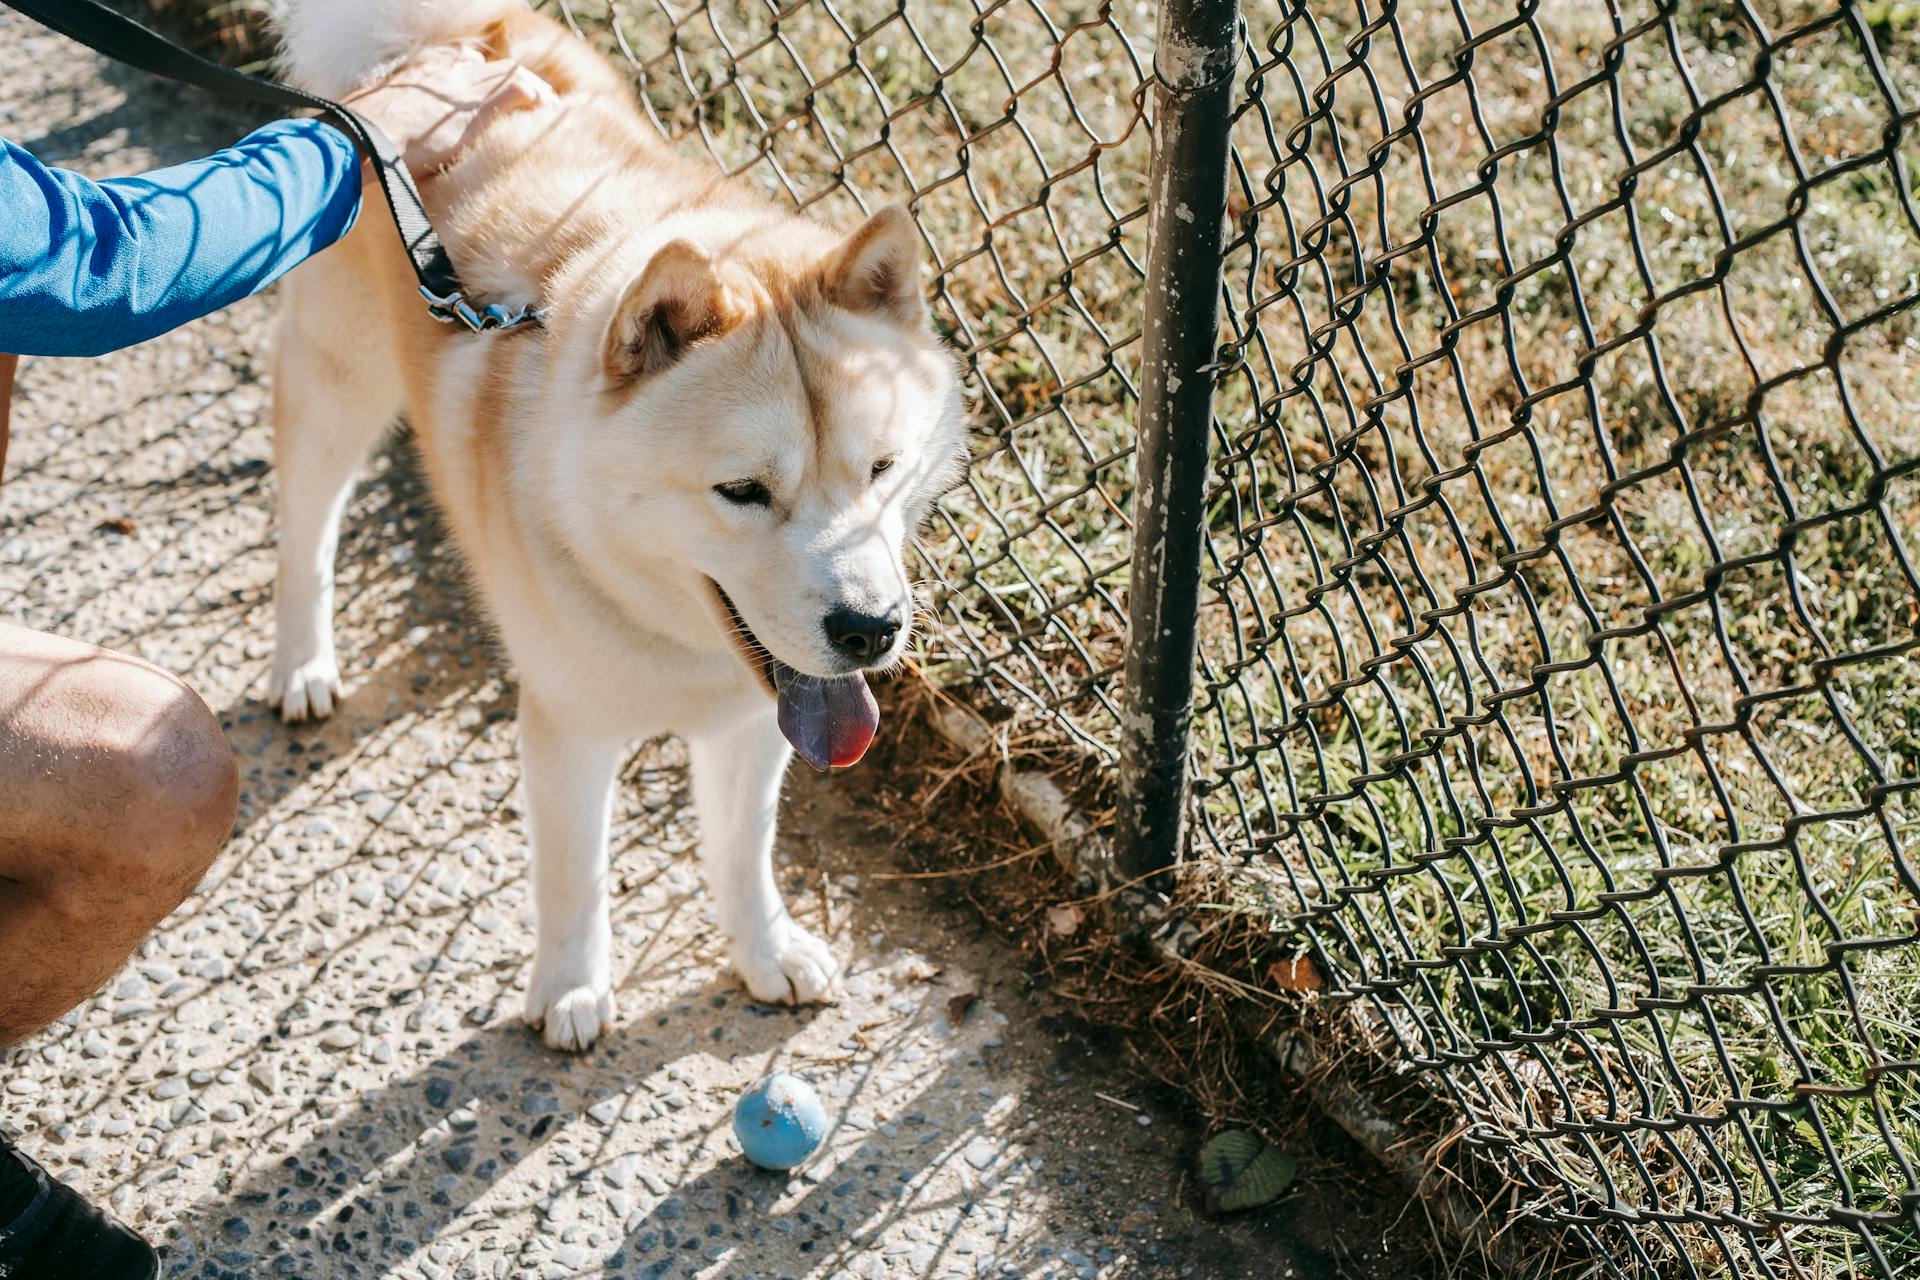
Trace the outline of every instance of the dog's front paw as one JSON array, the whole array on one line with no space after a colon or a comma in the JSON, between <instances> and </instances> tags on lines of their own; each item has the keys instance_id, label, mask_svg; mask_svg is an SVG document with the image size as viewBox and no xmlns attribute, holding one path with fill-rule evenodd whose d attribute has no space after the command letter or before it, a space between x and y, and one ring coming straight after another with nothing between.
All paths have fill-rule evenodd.
<instances>
[{"instance_id":1,"label":"dog's front paw","mask_svg":"<svg viewBox=\"0 0 1920 1280\"><path fill-rule=\"evenodd\" d=\"M309 719L319 720L329 717L342 689L337 663L333 654L328 652L303 660L283 660L277 655L269 700L279 711L284 722L295 723Z\"/></svg>"},{"instance_id":2,"label":"dog's front paw","mask_svg":"<svg viewBox=\"0 0 1920 1280\"><path fill-rule=\"evenodd\" d=\"M827 944L783 915L771 928L756 936L735 941L732 962L750 993L762 1002L794 1005L829 1001L838 967Z\"/></svg>"},{"instance_id":3,"label":"dog's front paw","mask_svg":"<svg viewBox=\"0 0 1920 1280\"><path fill-rule=\"evenodd\" d=\"M615 996L606 982L576 984L563 980L543 982L537 979L530 987L525 1018L531 1026L542 1031L544 1042L552 1048L573 1053L587 1049L606 1027L611 1026L616 1010Z\"/></svg>"}]
</instances>

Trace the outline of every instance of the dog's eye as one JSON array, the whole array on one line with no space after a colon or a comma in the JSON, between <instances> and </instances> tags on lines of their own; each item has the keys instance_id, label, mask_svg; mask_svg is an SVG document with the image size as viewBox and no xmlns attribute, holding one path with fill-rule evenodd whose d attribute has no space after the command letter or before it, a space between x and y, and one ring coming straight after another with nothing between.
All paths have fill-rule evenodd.
<instances>
[{"instance_id":1,"label":"dog's eye","mask_svg":"<svg viewBox=\"0 0 1920 1280\"><path fill-rule=\"evenodd\" d=\"M771 496L766 486L757 480L743 479L714 486L713 491L732 503L744 506L751 505L764 506L770 504Z\"/></svg>"},{"instance_id":2,"label":"dog's eye","mask_svg":"<svg viewBox=\"0 0 1920 1280\"><path fill-rule=\"evenodd\" d=\"M891 458L886 458L875 462L871 467L870 478L876 480L884 473L891 469L895 460Z\"/></svg>"}]
</instances>

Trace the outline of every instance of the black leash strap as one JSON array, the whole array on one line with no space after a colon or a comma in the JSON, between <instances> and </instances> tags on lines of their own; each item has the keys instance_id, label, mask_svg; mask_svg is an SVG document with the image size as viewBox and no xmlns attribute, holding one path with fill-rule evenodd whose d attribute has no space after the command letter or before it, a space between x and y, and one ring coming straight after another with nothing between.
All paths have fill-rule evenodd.
<instances>
[{"instance_id":1,"label":"black leash strap","mask_svg":"<svg viewBox=\"0 0 1920 1280\"><path fill-rule=\"evenodd\" d=\"M474 330L503 329L540 321L541 314L531 308L512 313L497 304L476 310L466 299L457 274L428 217L416 185L395 147L376 126L345 106L287 85L237 71L192 54L144 25L96 0L0 0L50 29L115 60L156 75L240 99L279 107L315 109L348 135L373 168L430 310L440 320L462 324Z\"/></svg>"}]
</instances>

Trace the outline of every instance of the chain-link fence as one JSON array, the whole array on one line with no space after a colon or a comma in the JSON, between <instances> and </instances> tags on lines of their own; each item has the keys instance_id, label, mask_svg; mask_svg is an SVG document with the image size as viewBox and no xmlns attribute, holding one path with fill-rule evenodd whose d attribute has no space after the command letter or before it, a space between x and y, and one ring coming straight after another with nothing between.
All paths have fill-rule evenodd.
<instances>
[{"instance_id":1,"label":"chain-link fence","mask_svg":"<svg viewBox=\"0 0 1920 1280\"><path fill-rule=\"evenodd\" d=\"M1920 1266L1920 691L1920 589L1908 545L1920 530L1920 191L1920 6L1592 0L1276 0L1244 10L1060 0L627 0L568 9L582 31L628 62L661 127L796 203L843 222L886 200L908 200L927 238L935 316L973 373L979 449L923 548L936 606L925 658L934 678L981 689L1034 745L1060 744L1124 773L1123 727L1190 763L1190 790L1147 772L1133 799L1170 804L1191 824L1184 848L1121 806L1137 842L1232 869L1232 907L1307 945L1330 985L1459 1107L1467 1137L1514 1178L1521 1212L1593 1238L1611 1271L1764 1276L1913 1275ZM1142 634L1123 682L1137 505L1160 610L1190 594L1196 653ZM1135 714L1143 677L1193 694L1174 717ZM1134 490L1139 431L1175 454ZM1189 255L1149 289L1148 236ZM1177 191L1222 189L1225 232ZM1230 98L1227 136L1209 141L1208 85ZM1196 133L1151 158L1175 110ZM1212 420L1181 410L1195 380L1212 395ZM1228 13L1227 39L1207 43L1207 12ZM1199 316L1206 363L1182 363ZM1174 552L1186 520L1198 575Z\"/></svg>"},{"instance_id":2,"label":"chain-link fence","mask_svg":"<svg viewBox=\"0 0 1920 1280\"><path fill-rule=\"evenodd\" d=\"M1208 849L1261 860L1265 901L1303 927L1338 987L1366 996L1408 1060L1431 1069L1472 1121L1468 1140L1506 1155L1536 1212L1568 1224L1632 1221L1641 1263L1752 1275L1913 1273L1920 1145L1920 915L1916 915L1916 582L1910 558L1920 423L1913 317L1920 260L1912 171L1920 82L1906 17L1862 6L1526 6L1505 12L1296 13L1251 36L1234 174L1244 206L1229 253L1229 365L1219 397L1199 799Z\"/></svg>"},{"instance_id":3,"label":"chain-link fence","mask_svg":"<svg viewBox=\"0 0 1920 1280\"><path fill-rule=\"evenodd\" d=\"M1226 352L1217 402L1197 791L1207 851L1258 862L1249 890L1302 930L1341 990L1363 995L1408 1061L1430 1069L1467 1115L1469 1141L1504 1156L1533 1211L1572 1226L1631 1222L1638 1263L1743 1275L1914 1274L1920 1189L1919 719L1914 538L1920 527L1920 350L1910 309L1920 295L1914 14L1854 5L1641 5L1304 7L1248 31L1236 130Z\"/></svg>"}]
</instances>

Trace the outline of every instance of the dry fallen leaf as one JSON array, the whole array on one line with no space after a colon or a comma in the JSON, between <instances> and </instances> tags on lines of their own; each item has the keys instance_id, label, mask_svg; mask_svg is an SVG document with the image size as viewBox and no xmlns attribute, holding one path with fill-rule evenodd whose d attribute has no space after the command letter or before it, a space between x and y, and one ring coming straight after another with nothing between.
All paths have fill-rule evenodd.
<instances>
[{"instance_id":1,"label":"dry fallen leaf","mask_svg":"<svg viewBox=\"0 0 1920 1280\"><path fill-rule=\"evenodd\" d=\"M1063 937L1070 936L1077 931L1083 920L1082 912L1076 907L1071 905L1058 905L1047 908L1046 915L1047 923L1052 934Z\"/></svg>"},{"instance_id":2,"label":"dry fallen leaf","mask_svg":"<svg viewBox=\"0 0 1920 1280\"><path fill-rule=\"evenodd\" d=\"M1294 992L1317 992L1324 988L1324 980L1309 958L1297 957L1277 960L1269 967L1269 978L1279 990Z\"/></svg>"},{"instance_id":3,"label":"dry fallen leaf","mask_svg":"<svg viewBox=\"0 0 1920 1280\"><path fill-rule=\"evenodd\" d=\"M969 991L952 996L947 1003L947 1016L950 1024L957 1027L964 1019L977 999L978 993Z\"/></svg>"}]
</instances>

